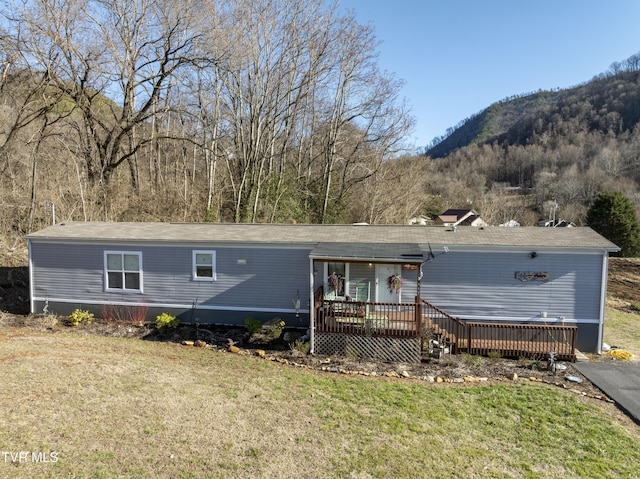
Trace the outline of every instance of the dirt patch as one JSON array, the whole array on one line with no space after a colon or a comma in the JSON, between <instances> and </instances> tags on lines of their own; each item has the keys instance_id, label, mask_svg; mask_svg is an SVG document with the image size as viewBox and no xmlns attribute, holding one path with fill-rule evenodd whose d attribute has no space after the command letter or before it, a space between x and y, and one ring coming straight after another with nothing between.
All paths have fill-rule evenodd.
<instances>
[{"instance_id":1,"label":"dirt patch","mask_svg":"<svg viewBox=\"0 0 640 479\"><path fill-rule=\"evenodd\" d=\"M17 246L9 248L0 242L0 311L12 313L13 314L24 315L29 313L29 290L28 257L26 248L22 246Z\"/></svg>"},{"instance_id":2,"label":"dirt patch","mask_svg":"<svg viewBox=\"0 0 640 479\"><path fill-rule=\"evenodd\" d=\"M609 264L608 287L608 296L614 303L617 302L620 309L631 310L635 312L640 311L640 258L610 258Z\"/></svg>"}]
</instances>

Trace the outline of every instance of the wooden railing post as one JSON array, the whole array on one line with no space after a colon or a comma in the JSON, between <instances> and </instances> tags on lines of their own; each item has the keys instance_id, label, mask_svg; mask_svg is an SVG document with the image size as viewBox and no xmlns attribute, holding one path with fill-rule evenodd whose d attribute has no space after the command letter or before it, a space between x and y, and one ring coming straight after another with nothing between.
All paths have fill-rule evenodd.
<instances>
[{"instance_id":1,"label":"wooden railing post","mask_svg":"<svg viewBox=\"0 0 640 479\"><path fill-rule=\"evenodd\" d=\"M421 339L422 335L422 323L423 315L422 304L422 300L418 294L415 298L415 317L417 330L416 332Z\"/></svg>"}]
</instances>

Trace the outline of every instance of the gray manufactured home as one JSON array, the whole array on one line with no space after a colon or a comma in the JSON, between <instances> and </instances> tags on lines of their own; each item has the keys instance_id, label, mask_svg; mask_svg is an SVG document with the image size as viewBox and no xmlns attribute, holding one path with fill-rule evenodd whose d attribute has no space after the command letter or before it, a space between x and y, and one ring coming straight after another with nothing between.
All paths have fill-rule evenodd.
<instances>
[{"instance_id":1,"label":"gray manufactured home","mask_svg":"<svg viewBox=\"0 0 640 479\"><path fill-rule=\"evenodd\" d=\"M186 323L242 325L249 316L265 321L279 316L290 328L310 329L319 352L344 347L344 335L377 338L376 348L405 348L388 342L390 337L416 339L405 331L425 328L419 321L409 328L403 312L418 311L426 318L420 301L465 323L483 323L572 326L577 330L577 348L585 352L598 352L601 346L609 253L620 249L589 228L529 228L413 226L393 225L303 225L70 222L55 225L27 236L29 251L31 307L32 313L50 312L65 315L78 308L91 310L98 316L111 307L144 308L149 321L162 312L172 313Z\"/></svg>"}]
</instances>

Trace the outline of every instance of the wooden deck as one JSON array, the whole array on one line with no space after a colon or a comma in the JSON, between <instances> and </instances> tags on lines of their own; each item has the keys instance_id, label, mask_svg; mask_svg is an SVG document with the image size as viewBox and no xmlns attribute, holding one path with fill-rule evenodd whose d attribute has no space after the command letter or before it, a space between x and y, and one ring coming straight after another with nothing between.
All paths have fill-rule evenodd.
<instances>
[{"instance_id":1,"label":"wooden deck","mask_svg":"<svg viewBox=\"0 0 640 479\"><path fill-rule=\"evenodd\" d=\"M575 361L576 357L575 351L577 327L533 324L521 324L494 322L475 322L463 321L450 315L418 297L415 303L387 303L342 301L324 299L321 294L316 294L314 309L314 326L317 333L342 334L361 336L403 338L435 338L448 347L453 354L465 352L476 355L487 355L494 352L505 358L513 358L526 357L545 360L552 351L558 359Z\"/></svg>"},{"instance_id":2,"label":"wooden deck","mask_svg":"<svg viewBox=\"0 0 640 479\"><path fill-rule=\"evenodd\" d=\"M323 300L321 308L316 308L315 328L317 332L386 336L393 337L420 337L422 316L416 314L416 305L412 303L408 304L343 301Z\"/></svg>"},{"instance_id":3,"label":"wooden deck","mask_svg":"<svg viewBox=\"0 0 640 479\"><path fill-rule=\"evenodd\" d=\"M492 351L499 352L501 356L513 358L524 357L539 359L546 359L551 352L555 353L557 359L575 361L576 357L575 349L577 333L577 327L573 326L538 325L465 322L466 337L460 338L459 348L465 350L471 354L487 355Z\"/></svg>"}]
</instances>

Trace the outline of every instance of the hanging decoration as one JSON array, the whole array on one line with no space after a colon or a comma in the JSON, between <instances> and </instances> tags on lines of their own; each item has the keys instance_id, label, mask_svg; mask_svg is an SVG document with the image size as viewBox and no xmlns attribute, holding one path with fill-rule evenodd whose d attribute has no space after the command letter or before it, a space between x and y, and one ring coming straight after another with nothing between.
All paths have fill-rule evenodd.
<instances>
[{"instance_id":1,"label":"hanging decoration","mask_svg":"<svg viewBox=\"0 0 640 479\"><path fill-rule=\"evenodd\" d=\"M327 283L330 291L339 292L341 292L343 288L343 280L342 276L334 272L330 275L329 275Z\"/></svg>"},{"instance_id":2,"label":"hanging decoration","mask_svg":"<svg viewBox=\"0 0 640 479\"><path fill-rule=\"evenodd\" d=\"M402 277L401 276L397 274L393 274L387 278L387 284L389 292L399 292L402 287L403 283Z\"/></svg>"}]
</instances>

